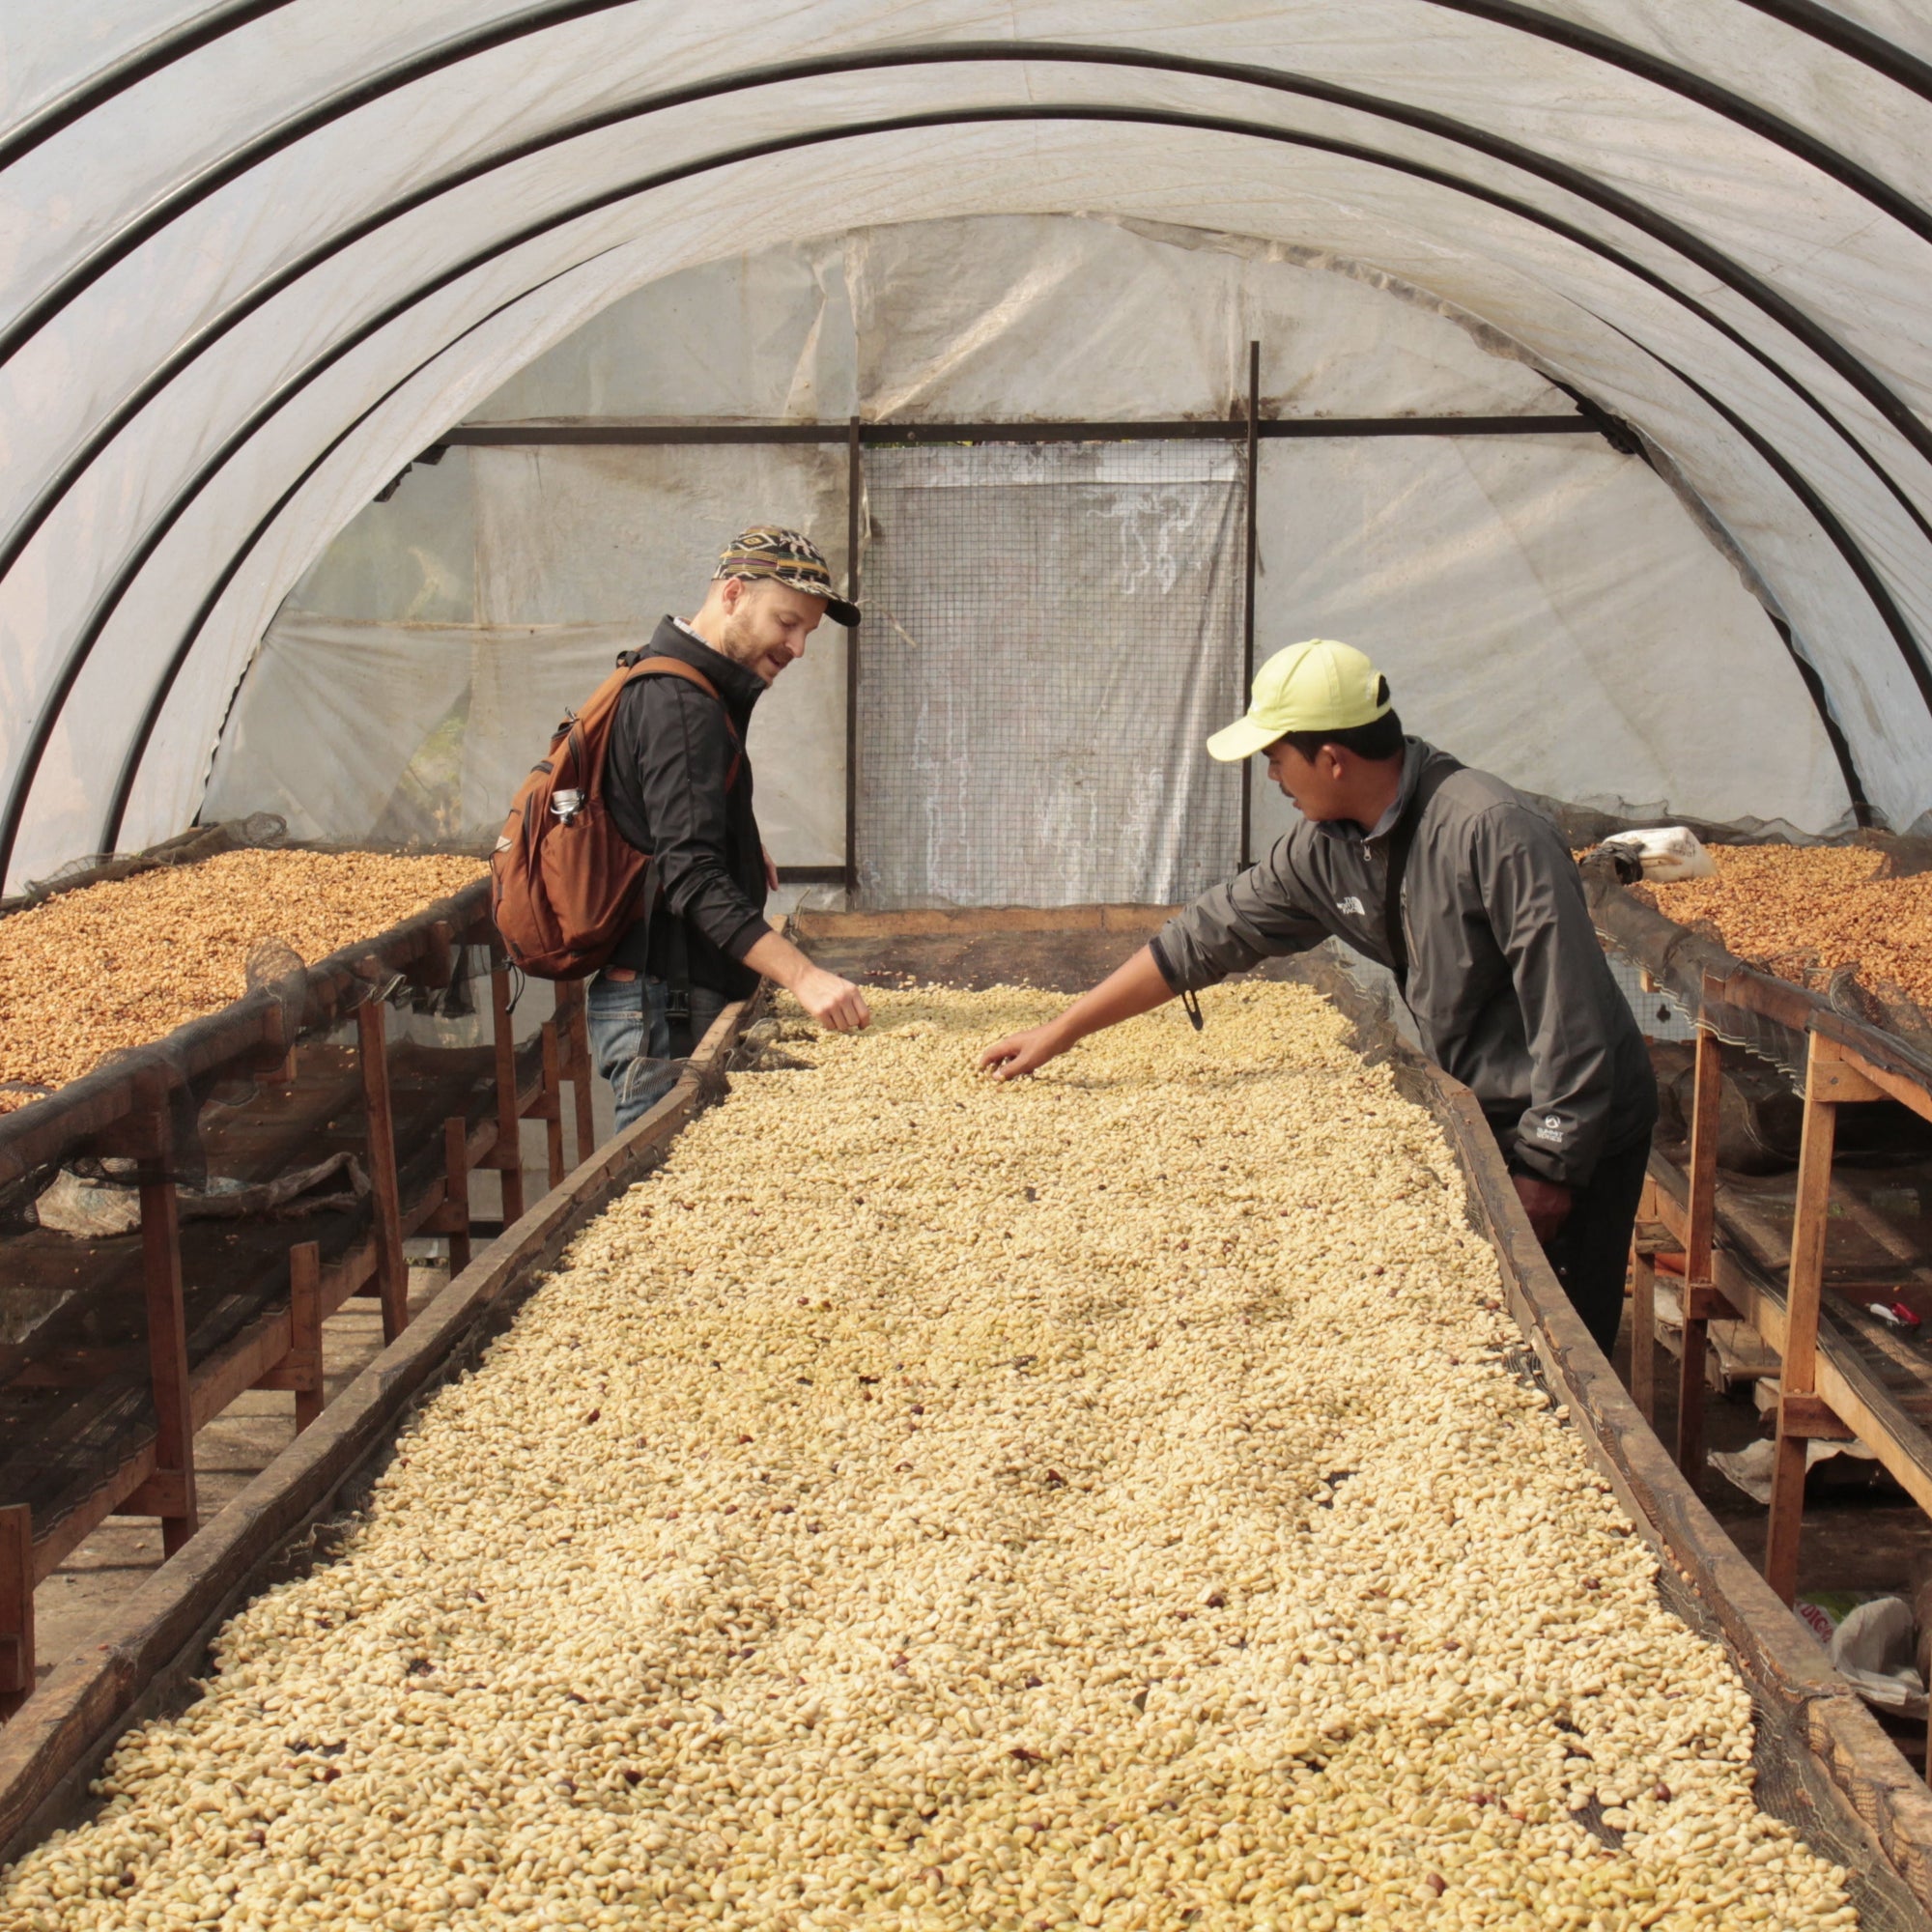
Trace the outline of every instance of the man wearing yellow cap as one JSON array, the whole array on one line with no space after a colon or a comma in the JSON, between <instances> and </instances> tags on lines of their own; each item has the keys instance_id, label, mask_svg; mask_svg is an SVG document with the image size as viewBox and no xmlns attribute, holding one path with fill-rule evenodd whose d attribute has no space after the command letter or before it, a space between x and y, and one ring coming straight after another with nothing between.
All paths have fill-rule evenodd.
<instances>
[{"instance_id":1,"label":"man wearing yellow cap","mask_svg":"<svg viewBox=\"0 0 1932 1932\"><path fill-rule=\"evenodd\" d=\"M1331 935L1392 970L1432 1058L1473 1091L1501 1145L1532 1225L1590 1332L1607 1354L1620 1322L1625 1261L1658 1105L1646 1044L1597 943L1577 871L1560 836L1508 785L1403 732L1384 679L1359 650L1318 639L1277 652L1258 672L1247 716L1208 739L1210 754L1228 763L1265 752L1268 772L1303 816L1260 863L1187 905L1138 953L1051 1022L998 1042L980 1061L1002 1080L1028 1074L1088 1035L1276 956L1306 951Z\"/></svg>"}]
</instances>

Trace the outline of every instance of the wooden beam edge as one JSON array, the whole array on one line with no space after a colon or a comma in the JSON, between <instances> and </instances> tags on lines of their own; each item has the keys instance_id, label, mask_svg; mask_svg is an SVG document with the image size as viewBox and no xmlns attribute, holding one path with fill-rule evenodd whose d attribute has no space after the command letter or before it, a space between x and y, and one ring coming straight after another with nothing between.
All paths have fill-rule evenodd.
<instances>
[{"instance_id":1,"label":"wooden beam edge","mask_svg":"<svg viewBox=\"0 0 1932 1932\"><path fill-rule=\"evenodd\" d=\"M1435 1115L1459 1158L1483 1230L1495 1249L1513 1312L1565 1405L1590 1421L1577 1434L1638 1527L1650 1529L1667 1559L1713 1615L1736 1660L1760 1690L1789 1713L1846 1807L1845 1824L1861 1826L1877 1854L1928 1910L1932 1910L1932 1795L1807 1633L1748 1562L1683 1477L1587 1332L1537 1243L1481 1110L1468 1091L1439 1069L1417 1061Z\"/></svg>"}]
</instances>

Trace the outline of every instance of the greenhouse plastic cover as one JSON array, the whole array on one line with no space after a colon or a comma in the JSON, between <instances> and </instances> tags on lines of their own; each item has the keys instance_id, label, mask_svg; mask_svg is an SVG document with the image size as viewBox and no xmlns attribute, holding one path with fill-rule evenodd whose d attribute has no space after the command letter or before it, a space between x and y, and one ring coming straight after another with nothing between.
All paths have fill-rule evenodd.
<instances>
[{"instance_id":1,"label":"greenhouse plastic cover","mask_svg":"<svg viewBox=\"0 0 1932 1932\"><path fill-rule=\"evenodd\" d=\"M383 485L460 420L538 413L769 417L1229 414L1245 336L1263 336L1266 414L1569 410L1558 384L1640 436L1656 471L1588 440L1264 445L1264 471L1307 510L1264 533L1263 643L1350 619L1438 737L1544 791L1635 795L1824 828L1861 797L1898 828L1932 810L1932 492L1926 287L1932 23L1903 4L1758 0L1361 0L1252 8L1187 4L712 6L245 0L198 8L137 0L14 4L1 13L0 257L6 263L0 537L0 724L7 879L171 832L198 811L238 685L292 590ZM657 373L600 360L597 322L614 303L713 263L743 287L738 313L689 313ZM1499 658L1488 645L1558 553L1545 655L1519 622ZM485 533L494 469L554 456L481 451L469 514ZM920 238L959 224L986 241L937 274ZM473 601L458 627L582 624L582 613L504 614ZM468 588L487 596L487 539Z\"/></svg>"}]
</instances>

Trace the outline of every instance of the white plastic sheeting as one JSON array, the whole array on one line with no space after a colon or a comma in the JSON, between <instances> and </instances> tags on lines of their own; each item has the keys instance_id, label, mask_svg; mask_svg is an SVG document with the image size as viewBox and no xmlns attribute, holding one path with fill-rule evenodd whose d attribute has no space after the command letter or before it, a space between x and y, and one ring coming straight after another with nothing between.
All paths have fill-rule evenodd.
<instances>
[{"instance_id":1,"label":"white plastic sheeting","mask_svg":"<svg viewBox=\"0 0 1932 1932\"><path fill-rule=\"evenodd\" d=\"M471 420L496 423L662 418L685 396L711 421L876 417L958 422L980 413L1085 419L1225 415L1245 379L1245 343L1262 340L1264 410L1321 416L1562 414L1572 404L1492 331L1353 266L1065 217L987 217L861 232L685 270L612 303L474 409ZM1817 720L1761 606L1662 480L1595 435L1264 441L1260 502L1259 653L1314 633L1353 638L1387 663L1411 725L1537 790L1584 802L1659 804L1713 817L1776 816L1816 830L1842 816L1844 788ZM390 838L422 801L424 755L440 775L436 835L483 838L552 722L668 608L695 608L711 554L741 524L777 517L818 531L842 574L846 457L839 446L455 448L360 514L296 588L243 686L206 803L213 816L275 810L306 836ZM874 679L862 692L862 733L882 774L918 741L916 766L861 792L861 870L876 898L1173 897L1234 862L1233 780L1206 767L1198 738L1236 699L1238 646L1191 608L1240 564L1238 525L1176 518L1159 540L1192 545L1199 581L1161 608L1201 672L1133 702L1126 630L1153 622L1132 598L1104 612L1087 590L1118 511L1041 473L1005 541L1042 544L1069 582L1002 607L1012 562L994 552L915 618L923 680L888 690L908 585L892 544L866 569ZM838 865L845 853L843 639L822 635L761 707L753 744L762 820L781 864ZM871 452L868 523L891 525L876 490L917 505L924 483L948 483L950 451ZM472 625L476 662L528 677L529 705L451 711L470 662L447 624ZM1224 476L1228 445L1117 444L1115 465L1160 470L1163 453ZM1756 750L1748 765L1708 756L1711 693ZM1010 690L1014 639L1044 680L1029 695ZM1258 784L1257 822L1264 836L1287 806ZM280 753L305 719L330 721L296 757ZM1091 778L1095 757L1111 775L1135 770L1131 796ZM1059 878L1031 844L1059 827ZM958 483L998 490L993 471L975 462ZM327 748L352 726L362 743L339 760ZM385 639L395 696L383 698Z\"/></svg>"},{"instance_id":2,"label":"white plastic sheeting","mask_svg":"<svg viewBox=\"0 0 1932 1932\"><path fill-rule=\"evenodd\" d=\"M1308 635L1346 637L1386 670L1407 727L1536 793L1612 810L1680 810L1720 821L1779 817L1807 830L1829 827L1843 811L1843 782L1793 666L1767 652L1769 622L1729 563L1691 527L1674 496L1647 468L1595 440L1514 437L1263 445L1257 658ZM1263 837L1287 828L1293 809L1264 781L1256 786L1256 824ZM1719 713L1723 735L1749 745L1749 758L1713 760L1706 754Z\"/></svg>"},{"instance_id":3,"label":"white plastic sheeting","mask_svg":"<svg viewBox=\"0 0 1932 1932\"><path fill-rule=\"evenodd\" d=\"M437 468L412 470L390 504L373 506L307 577L270 630L222 739L207 797L210 817L273 810L301 837L481 842L496 835L511 795L559 719L608 674L618 652L644 644L661 616L695 611L717 548L743 524L759 517L821 531L834 573L843 574L844 464L811 447L681 448L456 449ZM843 860L845 663L843 632L826 622L756 714L749 740L761 831L781 864L827 865Z\"/></svg>"},{"instance_id":4,"label":"white plastic sheeting","mask_svg":"<svg viewBox=\"0 0 1932 1932\"><path fill-rule=\"evenodd\" d=\"M1847 10L1879 39L1843 43L1824 11L1564 0L1489 19L1443 0L1290 0L1269 9L1162 0L1121 6L824 0L781 11L638 0L586 10L488 0L310 0L212 13L121 0L74 0L4 17L0 241L9 331L1 338L0 753L10 779L11 878L99 842L126 756L170 663L184 665L144 763L126 838L168 831L192 810L236 680L288 589L384 478L535 355L615 297L694 264L856 227L978 213L1076 212L1214 231L1366 263L1469 313L1652 439L1747 561L1812 664L1875 806L1901 825L1932 807L1932 558L1925 287L1932 121L1919 15L1877 1ZM1756 744L1719 711L1707 755L1748 770ZM1761 677L1790 680L1766 641ZM170 60L170 33L202 27Z\"/></svg>"}]
</instances>

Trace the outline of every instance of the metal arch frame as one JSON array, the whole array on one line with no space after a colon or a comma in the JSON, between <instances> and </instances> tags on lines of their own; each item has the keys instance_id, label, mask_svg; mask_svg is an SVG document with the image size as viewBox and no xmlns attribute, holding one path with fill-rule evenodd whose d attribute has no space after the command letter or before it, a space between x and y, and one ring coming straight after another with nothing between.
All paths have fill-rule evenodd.
<instances>
[{"instance_id":1,"label":"metal arch frame","mask_svg":"<svg viewBox=\"0 0 1932 1932\"><path fill-rule=\"evenodd\" d=\"M369 320L281 387L212 456L128 561L71 655L52 702L43 713L13 784L0 827L0 871L10 863L28 794L59 713L113 610L174 523L230 456L293 396L367 337L432 294L501 253L574 218L678 180L771 153L908 128L1025 120L1076 119L1215 128L1329 151L1417 175L1552 228L1653 282L1660 280L1575 228L1509 198L1420 164L1260 124L1222 123L1152 110L1066 109L1038 104L1021 108L960 110L776 138L605 190L497 242ZM213 606L209 603L180 642L153 696L117 792L118 811L131 792L133 774L170 690ZM1831 532L1878 605L1893 636L1910 636L1895 606L1859 549L1834 518ZM1932 672L1914 650L1909 658L1924 690L1932 686Z\"/></svg>"},{"instance_id":2,"label":"metal arch frame","mask_svg":"<svg viewBox=\"0 0 1932 1932\"><path fill-rule=\"evenodd\" d=\"M1932 66L1863 25L1812 0L1741 0L1741 3L1871 68L1932 101Z\"/></svg>"},{"instance_id":3,"label":"metal arch frame","mask_svg":"<svg viewBox=\"0 0 1932 1932\"><path fill-rule=\"evenodd\" d=\"M0 142L1 171L116 96L215 41L291 4L291 0L230 0L229 6L211 9L170 34L159 35L86 77L22 119Z\"/></svg>"},{"instance_id":4,"label":"metal arch frame","mask_svg":"<svg viewBox=\"0 0 1932 1932\"><path fill-rule=\"evenodd\" d=\"M77 444L0 543L0 576L6 575L88 466L174 378L255 311L311 270L383 226L490 173L590 132L683 105L794 80L920 66L1036 62L1122 67L1233 82L1360 112L1490 156L1612 213L1693 263L1776 322L1872 405L1920 456L1932 464L1932 432L1864 363L1807 315L1715 247L1626 193L1514 142L1434 113L1339 86L1251 65L1070 43L1017 44L1001 42L890 49L774 65L692 84L587 115L510 146L389 201L270 275L163 359ZM1651 283L1723 331L1777 376L1832 425L1931 543L1932 524L1870 450L1775 358L1657 274ZM0 336L0 361L14 352L30 331L23 321ZM570 0L568 14L582 14L625 0ZM1468 0L1464 9L1491 16L1506 7ZM1920 215L1918 232L1932 240L1932 216ZM508 28L494 32L489 44L500 44ZM1427 0L1429 4L1463 5L1466 0Z\"/></svg>"},{"instance_id":5,"label":"metal arch frame","mask_svg":"<svg viewBox=\"0 0 1932 1932\"><path fill-rule=\"evenodd\" d=\"M500 167L591 132L682 104L793 79L899 66L1058 59L1069 65L1112 65L1182 72L1325 101L1478 150L1618 214L1707 270L1784 326L1871 401L1874 388L1889 396L1859 360L1758 280L1680 228L1563 164L1546 162L1531 151L1436 115L1267 69L1048 43L1025 49L1002 43L889 50L853 61L830 57L715 79L606 109L511 146L392 200L270 275L166 358L74 449L0 545L0 576L9 571L65 496L119 432L180 373L255 311L308 272L379 228ZM1932 543L1932 523L1865 445L1775 357L1662 277L1601 244L1596 251L1638 275L1753 356L1828 423ZM1895 397L1888 418L1931 462L1932 438ZM1578 231L1546 215L1546 224L1576 239ZM574 0L580 11L608 0Z\"/></svg>"},{"instance_id":6,"label":"metal arch frame","mask_svg":"<svg viewBox=\"0 0 1932 1932\"><path fill-rule=\"evenodd\" d=\"M136 734L125 753L103 830L103 850L116 840L152 736L178 677L213 611L250 556L291 502L336 451L377 412L444 355L474 332L541 291L597 259L604 249L526 287L465 327L394 382L329 439L276 497L238 546L208 589L151 695ZM0 880L11 857L0 861Z\"/></svg>"},{"instance_id":7,"label":"metal arch frame","mask_svg":"<svg viewBox=\"0 0 1932 1932\"><path fill-rule=\"evenodd\" d=\"M249 167L355 109L427 75L523 38L629 4L632 0L553 0L400 60L294 115L159 201L76 270L66 295L58 283L41 299L66 302L143 239ZM1560 45L1637 76L1727 118L1797 155L1925 236L1930 218L1913 200L1818 137L1716 81L1608 35L1512 0L1420 0L1430 5ZM236 0L138 50L43 108L0 142L0 171L121 92L209 44L290 4L290 0ZM1932 99L1932 69L1875 34L1806 0L1743 0L1762 12ZM13 352L12 329L0 334L0 361Z\"/></svg>"}]
</instances>

